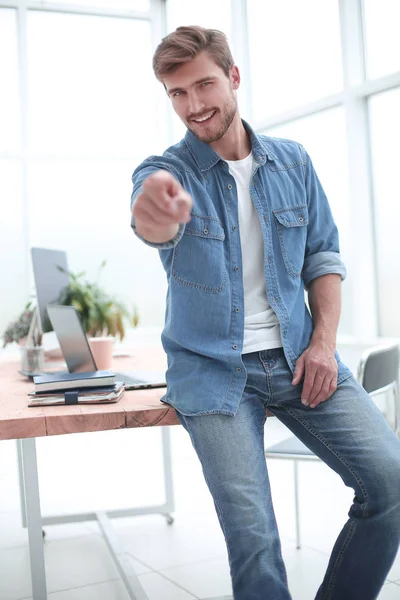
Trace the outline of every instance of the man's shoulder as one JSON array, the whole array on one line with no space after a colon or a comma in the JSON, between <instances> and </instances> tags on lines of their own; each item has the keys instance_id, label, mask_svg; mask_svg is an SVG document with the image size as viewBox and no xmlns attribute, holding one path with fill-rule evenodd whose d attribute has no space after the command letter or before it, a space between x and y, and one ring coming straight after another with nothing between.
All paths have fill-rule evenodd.
<instances>
[{"instance_id":1,"label":"man's shoulder","mask_svg":"<svg viewBox=\"0 0 400 600\"><path fill-rule=\"evenodd\" d=\"M149 156L137 167L136 171L141 170L144 168L152 167L158 169L164 169L172 171L180 180L185 173L191 174L193 167L190 154L188 151L184 139L179 142L171 146L164 151L162 155L153 155Z\"/></svg>"},{"instance_id":2,"label":"man's shoulder","mask_svg":"<svg viewBox=\"0 0 400 600\"><path fill-rule=\"evenodd\" d=\"M262 134L258 134L259 140L269 154L276 159L277 163L282 165L293 166L300 164L306 164L306 152L302 144L297 141L291 139L268 136Z\"/></svg>"}]
</instances>

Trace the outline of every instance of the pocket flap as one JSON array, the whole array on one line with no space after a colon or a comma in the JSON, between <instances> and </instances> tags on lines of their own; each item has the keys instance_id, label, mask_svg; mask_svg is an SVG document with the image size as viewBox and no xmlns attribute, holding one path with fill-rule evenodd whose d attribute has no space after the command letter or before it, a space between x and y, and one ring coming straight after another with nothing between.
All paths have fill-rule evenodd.
<instances>
[{"instance_id":1,"label":"pocket flap","mask_svg":"<svg viewBox=\"0 0 400 600\"><path fill-rule=\"evenodd\" d=\"M273 212L276 218L280 224L286 227L300 227L308 224L308 209L307 205L302 205L286 209L282 209L274 210Z\"/></svg>"},{"instance_id":2,"label":"pocket flap","mask_svg":"<svg viewBox=\"0 0 400 600\"><path fill-rule=\"evenodd\" d=\"M185 230L185 234L198 236L206 238L217 239L223 241L225 238L225 234L224 229L221 224L217 219L213 217L203 216L198 216L192 214L190 222L186 224Z\"/></svg>"}]
</instances>

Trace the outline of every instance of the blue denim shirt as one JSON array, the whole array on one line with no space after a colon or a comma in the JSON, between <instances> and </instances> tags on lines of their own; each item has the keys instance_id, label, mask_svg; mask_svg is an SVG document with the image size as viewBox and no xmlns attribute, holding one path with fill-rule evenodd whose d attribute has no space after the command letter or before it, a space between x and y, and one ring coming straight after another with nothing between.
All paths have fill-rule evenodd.
<instances>
[{"instance_id":1,"label":"blue denim shirt","mask_svg":"<svg viewBox=\"0 0 400 600\"><path fill-rule=\"evenodd\" d=\"M244 333L244 293L236 184L225 161L207 144L200 141L189 130L182 141L166 150L162 156L150 156L134 171L131 210L145 179L157 169L165 169L172 173L192 197L193 203L190 222L181 225L175 238L165 243L150 243L137 234L133 217L131 225L135 232L147 245L158 248L168 283L166 302L165 324L161 338L168 360L167 379L167 394L161 399L185 415L195 415L217 413L231 415L236 413L246 382L246 372L241 356ZM313 279L333 272L345 278L346 271L339 254L338 234L327 199L307 153L301 145L292 141L258 135L243 121L250 138L255 163L250 185L250 194L259 218L264 242L264 272L268 301L279 319L284 353L292 372L297 359L308 346L313 329L311 316L305 302L304 291ZM339 363L338 384L352 374L336 354Z\"/></svg>"}]
</instances>

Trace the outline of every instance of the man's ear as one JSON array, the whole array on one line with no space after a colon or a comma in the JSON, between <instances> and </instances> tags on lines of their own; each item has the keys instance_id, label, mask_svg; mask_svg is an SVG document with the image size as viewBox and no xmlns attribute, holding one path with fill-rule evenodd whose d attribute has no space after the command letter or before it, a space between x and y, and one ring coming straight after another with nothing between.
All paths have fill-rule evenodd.
<instances>
[{"instance_id":1,"label":"man's ear","mask_svg":"<svg viewBox=\"0 0 400 600\"><path fill-rule=\"evenodd\" d=\"M238 67L234 64L231 68L230 76L232 87L235 91L239 88L240 84L240 73Z\"/></svg>"}]
</instances>

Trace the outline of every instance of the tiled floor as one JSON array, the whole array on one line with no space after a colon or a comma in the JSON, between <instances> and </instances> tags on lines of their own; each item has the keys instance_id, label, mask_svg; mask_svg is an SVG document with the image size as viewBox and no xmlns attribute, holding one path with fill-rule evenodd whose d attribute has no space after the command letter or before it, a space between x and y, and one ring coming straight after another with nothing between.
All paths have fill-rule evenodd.
<instances>
[{"instance_id":1,"label":"tiled floor","mask_svg":"<svg viewBox=\"0 0 400 600\"><path fill-rule=\"evenodd\" d=\"M114 520L114 524L123 545L150 600L228 599L232 596L225 545L197 461L183 428L175 427L172 432L176 508L174 525L169 526L163 517L156 515ZM61 437L39 441L38 446L43 513L50 514L99 509L128 507L130 503L153 504L161 501L163 489L159 431L135 430ZM282 539L283 552L293 600L312 600L322 579L331 546L346 516L352 496L351 490L345 489L339 478L320 463L300 463L301 524L303 548L296 551L294 541L293 479L292 464L288 461L270 461L269 466L275 508ZM50 600L129 600L97 525L91 521L79 524L46 526L45 556L49 596ZM0 600L27 600L31 598L29 558L26 531L21 528L19 520L19 499L16 472L15 443L0 442L0 474L2 485L0 500ZM400 600L400 555L390 573L378 600ZM270 419L266 430L268 442L273 443L286 436L285 429L274 419Z\"/></svg>"}]
</instances>

